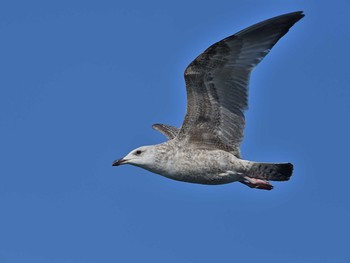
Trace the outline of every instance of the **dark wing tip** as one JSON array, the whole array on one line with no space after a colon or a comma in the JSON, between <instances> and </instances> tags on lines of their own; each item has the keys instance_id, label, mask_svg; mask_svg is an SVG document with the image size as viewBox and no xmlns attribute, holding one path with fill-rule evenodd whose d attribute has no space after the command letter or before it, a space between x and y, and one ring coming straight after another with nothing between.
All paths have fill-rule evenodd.
<instances>
[{"instance_id":1,"label":"dark wing tip","mask_svg":"<svg viewBox=\"0 0 350 263\"><path fill-rule=\"evenodd\" d=\"M305 15L304 11L297 11L293 12L285 14L286 15L291 15L300 16L300 18L304 17Z\"/></svg>"},{"instance_id":2,"label":"dark wing tip","mask_svg":"<svg viewBox=\"0 0 350 263\"><path fill-rule=\"evenodd\" d=\"M304 11L294 11L296 12L292 12L276 16L266 20L265 21L273 20L277 20L283 18L283 17L286 18L290 18L290 19L298 21L299 20L305 16Z\"/></svg>"},{"instance_id":3,"label":"dark wing tip","mask_svg":"<svg viewBox=\"0 0 350 263\"><path fill-rule=\"evenodd\" d=\"M285 32L279 36L281 37L296 23L305 16L304 12L302 11L295 11L297 12L293 12L280 15L271 18L260 22L253 25L242 30L235 34L236 36L240 36L248 34L259 31L260 30L271 29L284 31Z\"/></svg>"},{"instance_id":4,"label":"dark wing tip","mask_svg":"<svg viewBox=\"0 0 350 263\"><path fill-rule=\"evenodd\" d=\"M294 24L295 23L304 17L305 15L303 11L295 11L297 12L293 12L278 16L274 18L271 19L278 19L284 17L289 20Z\"/></svg>"}]
</instances>

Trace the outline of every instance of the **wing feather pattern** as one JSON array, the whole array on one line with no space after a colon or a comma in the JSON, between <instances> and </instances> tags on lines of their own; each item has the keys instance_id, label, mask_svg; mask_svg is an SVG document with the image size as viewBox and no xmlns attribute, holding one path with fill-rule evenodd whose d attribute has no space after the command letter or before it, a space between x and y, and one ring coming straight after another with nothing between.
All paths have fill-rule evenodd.
<instances>
[{"instance_id":1,"label":"wing feather pattern","mask_svg":"<svg viewBox=\"0 0 350 263\"><path fill-rule=\"evenodd\" d=\"M248 109L248 85L251 72L258 63L263 59L282 36L286 34L291 27L305 15L301 12L294 12L269 19L254 25L243 30L212 45L194 60L185 70L185 77L187 93L187 111L184 121L176 139L185 141L198 148L213 149L221 149L232 153L240 157L239 147L242 140L245 123L244 111Z\"/></svg>"},{"instance_id":2,"label":"wing feather pattern","mask_svg":"<svg viewBox=\"0 0 350 263\"><path fill-rule=\"evenodd\" d=\"M160 132L164 135L170 140L174 139L177 135L179 131L179 129L175 127L170 125L160 124L154 124L153 123L152 128Z\"/></svg>"}]
</instances>

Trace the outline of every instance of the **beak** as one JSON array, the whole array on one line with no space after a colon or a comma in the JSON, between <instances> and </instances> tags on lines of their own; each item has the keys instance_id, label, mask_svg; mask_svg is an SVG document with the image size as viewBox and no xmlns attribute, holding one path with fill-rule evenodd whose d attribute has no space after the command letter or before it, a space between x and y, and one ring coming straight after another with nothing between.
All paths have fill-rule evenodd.
<instances>
[{"instance_id":1,"label":"beak","mask_svg":"<svg viewBox=\"0 0 350 263\"><path fill-rule=\"evenodd\" d=\"M121 158L121 159L113 161L112 166L118 166L126 163L128 161L125 159Z\"/></svg>"}]
</instances>

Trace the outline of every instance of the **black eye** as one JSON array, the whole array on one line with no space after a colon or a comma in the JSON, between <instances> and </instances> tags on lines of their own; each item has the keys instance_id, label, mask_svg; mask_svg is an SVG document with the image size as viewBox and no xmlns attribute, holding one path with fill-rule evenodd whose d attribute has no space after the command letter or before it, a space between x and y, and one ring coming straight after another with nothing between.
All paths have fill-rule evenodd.
<instances>
[{"instance_id":1,"label":"black eye","mask_svg":"<svg viewBox=\"0 0 350 263\"><path fill-rule=\"evenodd\" d=\"M137 150L135 153L137 155L139 155L143 152L141 150Z\"/></svg>"}]
</instances>

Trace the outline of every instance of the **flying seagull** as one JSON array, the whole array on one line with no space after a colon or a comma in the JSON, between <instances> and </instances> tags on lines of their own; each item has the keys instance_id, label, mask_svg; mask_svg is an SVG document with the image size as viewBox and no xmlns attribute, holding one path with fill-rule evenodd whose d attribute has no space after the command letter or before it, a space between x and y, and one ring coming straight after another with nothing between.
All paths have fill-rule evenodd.
<instances>
[{"instance_id":1,"label":"flying seagull","mask_svg":"<svg viewBox=\"0 0 350 263\"><path fill-rule=\"evenodd\" d=\"M134 165L175 180L201 184L223 184L238 181L252 188L270 190L274 187L268 181L288 181L292 174L294 166L290 163L267 163L255 162L241 159L240 149L245 123L244 113L248 106L248 86L250 74L255 67L269 52L281 37L285 35L292 26L304 16L303 12L294 12L272 18L256 24L245 29L214 44L207 49L188 65L184 74L187 93L187 111L181 128L163 124L154 124L152 127L165 135L169 141L160 144L140 147L132 151L123 158L113 162L113 166L128 164Z\"/></svg>"}]
</instances>

